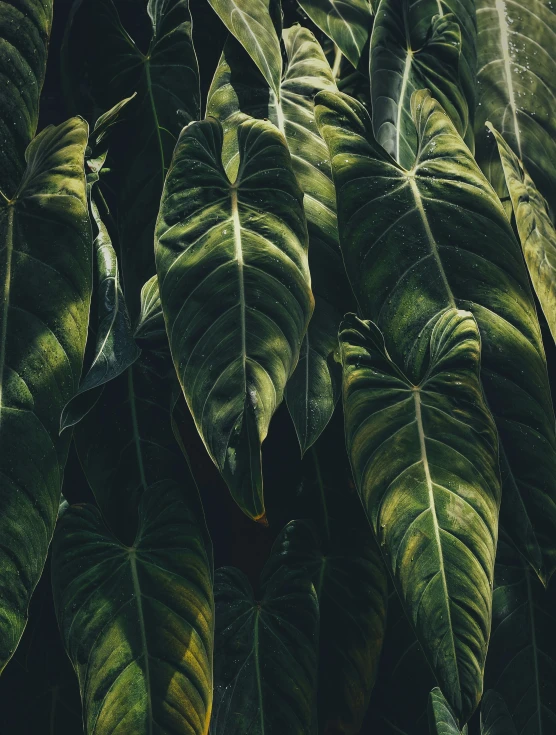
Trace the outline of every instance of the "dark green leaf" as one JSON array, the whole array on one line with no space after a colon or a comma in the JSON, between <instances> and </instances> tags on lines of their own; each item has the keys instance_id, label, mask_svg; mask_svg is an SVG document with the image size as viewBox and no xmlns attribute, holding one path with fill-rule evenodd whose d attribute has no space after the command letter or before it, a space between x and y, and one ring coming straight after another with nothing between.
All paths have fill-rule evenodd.
<instances>
[{"instance_id":1,"label":"dark green leaf","mask_svg":"<svg viewBox=\"0 0 556 735\"><path fill-rule=\"evenodd\" d=\"M430 691L429 704L429 722L431 735L462 735L455 717L441 691L438 687ZM467 728L462 732L467 733Z\"/></svg>"},{"instance_id":2,"label":"dark green leaf","mask_svg":"<svg viewBox=\"0 0 556 735\"><path fill-rule=\"evenodd\" d=\"M193 510L195 503L185 504L183 488L170 481L160 481L149 488L140 502L138 532L132 546L124 546L106 527L98 510L91 505L71 506L61 519L53 543L53 583L58 621L65 647L79 678L87 735L114 735L125 732L135 735L152 735L156 732L206 734L211 711L212 685L213 609L211 553L205 548L204 522Z\"/></svg>"},{"instance_id":3,"label":"dark green leaf","mask_svg":"<svg viewBox=\"0 0 556 735\"><path fill-rule=\"evenodd\" d=\"M307 232L301 193L292 170L290 156L281 133L269 122L250 120L241 124L238 131L240 168L233 184L224 171L221 159L223 133L220 122L210 119L187 126L181 134L166 182L156 233L156 256L160 293L176 370L196 425L212 458L228 484L235 499L248 516L264 522L265 514L262 485L261 448L273 413L282 400L285 385L295 366L313 307L307 258Z\"/></svg>"},{"instance_id":4,"label":"dark green leaf","mask_svg":"<svg viewBox=\"0 0 556 735\"><path fill-rule=\"evenodd\" d=\"M498 693L492 690L488 690L483 696L481 707L481 735L517 735L517 731L504 700Z\"/></svg>"},{"instance_id":5,"label":"dark green leaf","mask_svg":"<svg viewBox=\"0 0 556 735\"><path fill-rule=\"evenodd\" d=\"M318 94L317 119L330 148L337 195L340 236L346 268L363 315L375 320L392 347L394 360L405 367L418 334L443 310L454 306L472 311L480 326L482 342L482 381L511 470L508 478L527 513L539 555L529 545L528 556L541 577L548 580L556 565L556 447L553 413L541 335L522 254L500 203L440 105L425 90L413 96L413 113L421 151L410 172L396 165L374 140L367 112L359 104L344 95Z\"/></svg>"},{"instance_id":6,"label":"dark green leaf","mask_svg":"<svg viewBox=\"0 0 556 735\"><path fill-rule=\"evenodd\" d=\"M141 308L138 322L134 334L135 338L140 344L145 343L152 346L161 345L167 345L167 339L163 313L160 299L160 295L157 276L153 276L143 287L141 293Z\"/></svg>"},{"instance_id":7,"label":"dark green leaf","mask_svg":"<svg viewBox=\"0 0 556 735\"><path fill-rule=\"evenodd\" d=\"M29 600L41 574L57 516L63 472L70 436L59 437L60 415L63 407L78 388L86 339L91 287L91 232L87 211L84 157L88 131L85 121L75 118L55 127L46 128L30 145L26 152L27 168L17 191L9 201L0 196L0 280L2 296L0 312L0 504L2 511L0 518L0 670L15 650L25 625Z\"/></svg>"}]
</instances>

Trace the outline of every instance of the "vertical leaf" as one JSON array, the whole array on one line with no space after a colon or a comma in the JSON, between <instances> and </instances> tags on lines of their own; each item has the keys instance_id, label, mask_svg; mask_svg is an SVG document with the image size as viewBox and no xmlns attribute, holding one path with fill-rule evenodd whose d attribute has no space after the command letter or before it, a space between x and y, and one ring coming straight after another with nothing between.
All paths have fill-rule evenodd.
<instances>
[{"instance_id":1,"label":"vertical leaf","mask_svg":"<svg viewBox=\"0 0 556 735\"><path fill-rule=\"evenodd\" d=\"M504 700L498 693L492 690L488 690L483 697L481 705L481 735L517 735L517 731Z\"/></svg>"},{"instance_id":2,"label":"vertical leaf","mask_svg":"<svg viewBox=\"0 0 556 735\"><path fill-rule=\"evenodd\" d=\"M436 688L430 692L429 703L429 715L430 731L431 735L460 735L461 732L453 713L450 708L440 689ZM467 728L462 732L467 733Z\"/></svg>"}]
</instances>

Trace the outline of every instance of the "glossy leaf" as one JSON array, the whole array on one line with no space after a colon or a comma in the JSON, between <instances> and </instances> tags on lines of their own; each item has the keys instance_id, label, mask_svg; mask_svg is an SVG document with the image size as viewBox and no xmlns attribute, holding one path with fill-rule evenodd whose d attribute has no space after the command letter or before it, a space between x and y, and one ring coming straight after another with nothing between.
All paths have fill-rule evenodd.
<instances>
[{"instance_id":1,"label":"glossy leaf","mask_svg":"<svg viewBox=\"0 0 556 735\"><path fill-rule=\"evenodd\" d=\"M375 142L367 112L349 97L319 93L316 118L330 149L338 202L339 231L346 268L362 313L374 320L387 337L394 360L404 367L420 331L447 307L472 310L480 327L482 342L482 380L509 466L505 484L520 498L532 534L522 541L523 551L543 579L549 579L556 563L556 445L553 414L541 336L522 254L500 203L440 105L424 90L413 97L413 115L420 143L420 155L410 172L398 166Z\"/></svg>"},{"instance_id":2,"label":"glossy leaf","mask_svg":"<svg viewBox=\"0 0 556 735\"><path fill-rule=\"evenodd\" d=\"M166 182L156 233L156 256L160 293L175 367L187 401L202 439L240 507L253 519L265 522L260 451L273 413L282 400L285 385L295 366L313 307L307 258L307 232L301 194L291 167L291 161L283 137L270 122L248 120L239 127L240 170L233 184L226 175L221 161L222 127L214 118L190 125L182 132Z\"/></svg>"},{"instance_id":3,"label":"glossy leaf","mask_svg":"<svg viewBox=\"0 0 556 735\"><path fill-rule=\"evenodd\" d=\"M504 700L498 693L492 690L488 690L483 697L481 705L481 735L517 735L517 731Z\"/></svg>"},{"instance_id":4,"label":"glossy leaf","mask_svg":"<svg viewBox=\"0 0 556 735\"><path fill-rule=\"evenodd\" d=\"M272 0L208 0L211 6L231 33L241 44L255 63L278 99L280 98L280 84L282 73L282 58L279 37L273 21Z\"/></svg>"},{"instance_id":5,"label":"glossy leaf","mask_svg":"<svg viewBox=\"0 0 556 735\"><path fill-rule=\"evenodd\" d=\"M403 370L390 359L379 328L352 315L345 321L340 336L344 375L344 402L346 441L355 479L365 508L411 622L441 689L463 725L479 702L490 627L491 598L500 493L498 474L497 438L494 423L482 395L480 380L480 339L477 324L470 313L448 308L417 337Z\"/></svg>"},{"instance_id":6,"label":"glossy leaf","mask_svg":"<svg viewBox=\"0 0 556 735\"><path fill-rule=\"evenodd\" d=\"M548 214L546 201L539 192L522 164L500 134L491 128L497 142L506 182L510 195L518 232L531 279L552 335L556 341L556 230Z\"/></svg>"},{"instance_id":7,"label":"glossy leaf","mask_svg":"<svg viewBox=\"0 0 556 735\"><path fill-rule=\"evenodd\" d=\"M429 715L430 731L431 735L459 735L463 732L466 735L467 727L461 732L455 717L441 691L438 687L430 691L429 704Z\"/></svg>"},{"instance_id":8,"label":"glossy leaf","mask_svg":"<svg viewBox=\"0 0 556 735\"><path fill-rule=\"evenodd\" d=\"M504 698L518 733L522 735L548 735L556 730L556 643L554 638L556 597L553 586L547 592L526 563L502 537L499 544L494 585L492 633L486 669L486 687L494 689Z\"/></svg>"},{"instance_id":9,"label":"glossy leaf","mask_svg":"<svg viewBox=\"0 0 556 735\"><path fill-rule=\"evenodd\" d=\"M288 60L281 81L280 100L270 91L263 77L233 38L227 42L212 84L207 105L207 114L220 119L225 129L223 152L224 164L231 179L237 172L237 125L248 116L270 119L285 136L292 158L292 168L304 193L304 206L309 232L309 258L315 302L315 311L301 349L299 362L286 388L286 398L303 453L318 439L330 419L340 392L341 371L333 356L337 343L337 331L342 315L352 307L352 297L344 272L338 240L335 195L326 145L320 136L314 119L313 100L315 94L322 89L336 90L332 74L321 47L307 29L296 25L282 32Z\"/></svg>"},{"instance_id":10,"label":"glossy leaf","mask_svg":"<svg viewBox=\"0 0 556 735\"><path fill-rule=\"evenodd\" d=\"M552 161L556 160L556 121L553 113L556 96L556 61L553 50L556 39L556 16L549 0L529 0L525 3L508 0L479 0L477 4L478 102L476 121L477 159L499 195L505 196L506 188L496 144L485 128L485 122L490 121L524 164L539 189L554 211L556 205L556 174Z\"/></svg>"},{"instance_id":11,"label":"glossy leaf","mask_svg":"<svg viewBox=\"0 0 556 735\"><path fill-rule=\"evenodd\" d=\"M93 111L107 109L136 91L137 97L127 105L111 145L112 169L112 187L116 190L120 261L128 308L134 321L139 311L139 296L141 287L155 272L153 249L153 233L165 177L179 133L184 125L199 117L200 99L197 61L192 43L188 0L148 0L141 11L151 30L147 49L140 45L126 32L113 0L80 0L65 38L67 48L65 69L76 90L85 89L93 102ZM91 106L90 100L78 94L78 109L83 110ZM118 7L123 13L125 4Z\"/></svg>"},{"instance_id":12,"label":"glossy leaf","mask_svg":"<svg viewBox=\"0 0 556 735\"><path fill-rule=\"evenodd\" d=\"M0 75L2 79L0 90L0 190L8 199L15 194L25 170L25 151L36 132L39 114L39 102L45 74L49 39L52 21L53 0L1 0L0 5Z\"/></svg>"},{"instance_id":13,"label":"glossy leaf","mask_svg":"<svg viewBox=\"0 0 556 735\"><path fill-rule=\"evenodd\" d=\"M145 342L150 345L163 344L167 344L167 338L161 302L157 276L153 276L142 288L141 297L141 307L139 319L134 334L139 343Z\"/></svg>"},{"instance_id":14,"label":"glossy leaf","mask_svg":"<svg viewBox=\"0 0 556 735\"><path fill-rule=\"evenodd\" d=\"M374 23L370 51L370 67L373 128L377 142L406 170L413 166L418 150L418 135L412 118L411 97L416 90L428 88L450 117L459 133L465 135L468 124L468 108L464 86L460 82L460 58L466 59L462 54L462 32L458 22L461 16L462 24L473 27L474 7L470 1L458 5L458 14L452 13L445 2L428 2L404 0L382 0Z\"/></svg>"},{"instance_id":15,"label":"glossy leaf","mask_svg":"<svg viewBox=\"0 0 556 735\"><path fill-rule=\"evenodd\" d=\"M354 67L358 66L370 35L373 21L373 9L370 0L298 0L299 4L309 17L325 34L329 36Z\"/></svg>"},{"instance_id":16,"label":"glossy leaf","mask_svg":"<svg viewBox=\"0 0 556 735\"><path fill-rule=\"evenodd\" d=\"M91 236L87 210L84 165L84 154L87 141L87 124L76 117L56 127L47 127L27 148L27 169L11 201L0 197L0 281L2 293L0 312L0 503L2 510L0 521L0 669L4 667L17 645L25 625L30 598L41 574L56 520L69 438L59 436L60 412L78 387L86 339L91 287Z\"/></svg>"},{"instance_id":17,"label":"glossy leaf","mask_svg":"<svg viewBox=\"0 0 556 735\"><path fill-rule=\"evenodd\" d=\"M214 735L275 735L283 733L294 735L308 735L314 732L315 699L317 675L318 603L314 587L306 575L282 568L270 576L263 571L260 596L255 595L247 578L241 571L233 568L221 568L215 574L215 595L216 617L214 675L215 683L214 710L211 731Z\"/></svg>"},{"instance_id":18,"label":"glossy leaf","mask_svg":"<svg viewBox=\"0 0 556 735\"><path fill-rule=\"evenodd\" d=\"M207 734L211 710L212 688L213 607L211 554L206 548L202 521L184 500L183 489L171 482L161 481L148 488L140 503L138 533L131 547L122 544L105 525L98 510L90 505L71 506L61 517L53 542L53 584L58 622L66 650L78 676L82 697L86 735L113 735L124 732L147 735L157 732L176 732L200 735Z\"/></svg>"}]
</instances>

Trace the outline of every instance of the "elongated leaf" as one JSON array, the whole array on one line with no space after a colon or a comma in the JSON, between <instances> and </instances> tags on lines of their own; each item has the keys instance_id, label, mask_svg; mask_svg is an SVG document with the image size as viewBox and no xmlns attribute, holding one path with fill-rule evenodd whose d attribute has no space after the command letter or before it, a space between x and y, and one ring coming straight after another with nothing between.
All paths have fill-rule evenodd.
<instances>
[{"instance_id":1,"label":"elongated leaf","mask_svg":"<svg viewBox=\"0 0 556 735\"><path fill-rule=\"evenodd\" d=\"M314 119L313 100L315 94L322 89L336 90L331 71L320 46L309 31L297 25L282 32L288 59L281 82L280 100L270 91L264 79L234 38L227 42L209 93L207 113L221 120L225 130L223 152L224 164L229 176L234 177L238 167L237 125L248 116L270 119L285 136L292 158L292 167L304 192L304 206L309 232L309 260L315 297L315 311L301 349L299 362L287 386L286 397L303 453L315 442L330 419L340 392L341 371L333 356L337 343L337 331L342 315L352 308L352 297L344 272L338 240L335 195L326 144L320 136Z\"/></svg>"},{"instance_id":2,"label":"elongated leaf","mask_svg":"<svg viewBox=\"0 0 556 735\"><path fill-rule=\"evenodd\" d=\"M556 340L556 231L547 211L547 204L522 164L500 134L491 127L497 142L507 186L509 190L521 244L532 282L554 339Z\"/></svg>"},{"instance_id":3,"label":"elongated leaf","mask_svg":"<svg viewBox=\"0 0 556 735\"><path fill-rule=\"evenodd\" d=\"M358 66L370 35L373 21L373 10L371 0L298 0L299 4L315 24L334 41L344 55L354 67Z\"/></svg>"},{"instance_id":4,"label":"elongated leaf","mask_svg":"<svg viewBox=\"0 0 556 735\"><path fill-rule=\"evenodd\" d=\"M352 315L345 322L340 336L344 373L344 405L347 443L356 482L365 508L410 619L439 684L456 715L465 723L479 702L490 627L491 597L500 492L498 473L497 440L494 424L482 395L479 376L480 360L480 339L477 324L470 313L447 308L417 339L403 370L390 360L380 331L370 322L362 322Z\"/></svg>"},{"instance_id":5,"label":"elongated leaf","mask_svg":"<svg viewBox=\"0 0 556 735\"><path fill-rule=\"evenodd\" d=\"M412 117L411 98L416 89L428 88L442 105L461 135L465 135L468 125L468 108L464 86L460 81L460 61L462 50L462 33L458 20L462 16L462 24L473 27L474 17L474 4L468 0L458 6L458 15L451 12L449 6L443 2L428 2L404 0L382 0L375 21L371 40L370 57L371 94L375 139L399 164L408 169L413 166L418 150L418 137ZM467 87L473 89L474 78ZM468 76L472 70L466 69Z\"/></svg>"},{"instance_id":6,"label":"elongated leaf","mask_svg":"<svg viewBox=\"0 0 556 735\"><path fill-rule=\"evenodd\" d=\"M72 119L56 127L46 128L27 149L27 169L17 191L9 202L0 197L0 280L2 296L0 315L0 515L0 669L4 667L16 648L25 625L29 600L42 571L57 515L69 437L59 437L60 412L78 387L86 339L91 287L91 234L87 211L84 165L84 153L87 142L87 125L81 119Z\"/></svg>"},{"instance_id":7,"label":"elongated leaf","mask_svg":"<svg viewBox=\"0 0 556 735\"><path fill-rule=\"evenodd\" d=\"M413 115L420 143L420 155L410 172L396 165L374 140L367 112L350 98L322 93L317 97L317 119L330 148L337 195L340 236L346 268L362 313L376 321L391 346L393 358L402 368L408 360L417 335L443 310L455 306L472 311L480 326L483 348L482 380L509 466L506 482L521 499L535 543L524 550L542 579L549 579L556 564L556 446L554 420L540 331L521 251L503 209L448 117L426 91L413 97Z\"/></svg>"},{"instance_id":8,"label":"elongated leaf","mask_svg":"<svg viewBox=\"0 0 556 735\"><path fill-rule=\"evenodd\" d=\"M182 132L166 182L156 233L156 256L160 293L175 367L197 428L212 458L228 484L234 498L248 516L265 522L260 448L275 410L282 400L285 385L294 368L313 307L307 258L307 232L301 196L283 137L270 122L249 120L239 127L240 170L233 184L226 175L221 161L222 127L214 118L190 125Z\"/></svg>"},{"instance_id":9,"label":"elongated leaf","mask_svg":"<svg viewBox=\"0 0 556 735\"><path fill-rule=\"evenodd\" d=\"M556 205L556 174L553 162L556 158L556 120L553 113L556 96L556 61L553 50L556 39L556 17L550 0L529 0L523 3L512 0L478 0L477 7L478 41L478 104L476 120L477 159L499 195L504 196L506 189L496 144L485 128L485 122L490 120L525 166L554 211Z\"/></svg>"},{"instance_id":10,"label":"elongated leaf","mask_svg":"<svg viewBox=\"0 0 556 735\"><path fill-rule=\"evenodd\" d=\"M467 728L461 731L454 715L440 689L436 688L430 692L429 703L429 715L430 731L431 735L460 735L460 733L467 735Z\"/></svg>"},{"instance_id":11,"label":"elongated leaf","mask_svg":"<svg viewBox=\"0 0 556 735\"><path fill-rule=\"evenodd\" d=\"M167 344L167 338L161 302L157 276L153 276L142 288L141 297L141 309L139 319L134 334L135 337L140 343L144 341L150 345Z\"/></svg>"},{"instance_id":12,"label":"elongated leaf","mask_svg":"<svg viewBox=\"0 0 556 735\"><path fill-rule=\"evenodd\" d=\"M504 700L498 693L492 690L488 690L483 697L481 705L481 735L517 735L517 731Z\"/></svg>"},{"instance_id":13,"label":"elongated leaf","mask_svg":"<svg viewBox=\"0 0 556 735\"><path fill-rule=\"evenodd\" d=\"M318 625L319 616L316 592L308 576L282 568L270 576L263 571L260 597L255 595L245 575L235 568L221 568L215 574L215 594L216 616L214 677L215 681L214 713L210 731L215 735L276 735L287 732L293 735L309 735L314 732L314 720L317 673Z\"/></svg>"},{"instance_id":14,"label":"elongated leaf","mask_svg":"<svg viewBox=\"0 0 556 735\"><path fill-rule=\"evenodd\" d=\"M502 537L499 544L495 574L492 632L486 669L486 686L496 690L506 702L517 731L521 735L548 735L556 730L556 643L554 638L556 599L553 587L547 593L526 563Z\"/></svg>"},{"instance_id":15,"label":"elongated leaf","mask_svg":"<svg viewBox=\"0 0 556 735\"><path fill-rule=\"evenodd\" d=\"M134 321L138 315L140 288L155 272L153 252L153 233L164 180L179 133L184 125L199 117L200 97L197 62L192 43L188 0L148 0L141 12L152 30L147 49L140 47L125 29L112 0L81 0L67 33L66 73L72 78L75 90L85 88L94 102L93 111L107 109L137 91L137 96L124 110L122 124L118 126L111 144L112 167L115 171L111 184L118 194L117 202L121 264L128 308ZM80 110L92 106L87 99L80 103Z\"/></svg>"},{"instance_id":16,"label":"elongated leaf","mask_svg":"<svg viewBox=\"0 0 556 735\"><path fill-rule=\"evenodd\" d=\"M213 604L211 553L206 548L202 521L184 500L183 489L171 482L156 482L144 495L139 508L139 529L132 546L124 546L106 527L98 510L90 505L72 506L62 515L53 543L53 582L57 617L66 650L78 675L83 704L86 735L111 735L125 732L141 735L163 732L206 734L211 711L212 691Z\"/></svg>"},{"instance_id":17,"label":"elongated leaf","mask_svg":"<svg viewBox=\"0 0 556 735\"><path fill-rule=\"evenodd\" d=\"M0 5L0 76L2 80L0 91L0 189L8 198L13 196L25 171L25 151L35 134L39 115L39 101L45 75L48 45L52 21L53 0L1 0Z\"/></svg>"}]
</instances>

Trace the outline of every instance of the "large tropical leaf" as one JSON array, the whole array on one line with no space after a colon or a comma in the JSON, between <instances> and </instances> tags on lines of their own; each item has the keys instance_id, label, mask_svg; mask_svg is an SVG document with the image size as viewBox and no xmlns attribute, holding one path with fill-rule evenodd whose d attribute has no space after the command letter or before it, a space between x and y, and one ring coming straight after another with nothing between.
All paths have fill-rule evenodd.
<instances>
[{"instance_id":1,"label":"large tropical leaf","mask_svg":"<svg viewBox=\"0 0 556 735\"><path fill-rule=\"evenodd\" d=\"M553 337L556 342L556 230L547 211L547 204L522 164L500 134L491 127L498 146L506 182L510 195L518 232L531 279Z\"/></svg>"},{"instance_id":2,"label":"large tropical leaf","mask_svg":"<svg viewBox=\"0 0 556 735\"><path fill-rule=\"evenodd\" d=\"M282 32L288 60L281 81L281 93L278 101L247 55L233 38L227 42L212 84L207 105L207 114L220 119L225 129L223 153L225 169L232 179L238 167L237 125L249 116L269 119L284 133L292 158L292 166L304 194L304 205L309 234L309 259L315 303L315 311L301 349L300 360L287 386L286 397L303 453L315 442L330 419L340 391L341 372L333 357L337 342L337 331L341 318L352 306L351 293L344 272L338 241L335 194L326 145L320 136L314 118L313 99L316 93L324 89L335 90L334 80L322 49L310 31L297 25Z\"/></svg>"},{"instance_id":3,"label":"large tropical leaf","mask_svg":"<svg viewBox=\"0 0 556 735\"><path fill-rule=\"evenodd\" d=\"M459 727L456 719L440 689L436 688L430 692L429 703L429 715L430 731L431 735L459 735L463 732L466 735L467 727L462 732Z\"/></svg>"},{"instance_id":4,"label":"large tropical leaf","mask_svg":"<svg viewBox=\"0 0 556 735\"><path fill-rule=\"evenodd\" d=\"M500 203L440 105L424 90L413 97L413 114L421 151L411 171L398 166L375 142L367 112L347 96L318 93L317 119L330 148L337 195L340 237L345 265L363 315L372 318L386 335L395 360L404 368L419 332L443 310L454 306L472 311L480 326L482 341L482 379L509 467L506 482L525 510L525 522L532 532L519 543L541 577L548 580L556 564L556 445L553 413L541 336L522 254Z\"/></svg>"},{"instance_id":5,"label":"large tropical leaf","mask_svg":"<svg viewBox=\"0 0 556 735\"><path fill-rule=\"evenodd\" d=\"M301 193L292 170L290 156L281 133L269 122L250 120L241 124L238 131L240 165L236 180L230 181L221 163L223 128L218 120L210 119L187 126L180 137L166 182L156 232L156 257L160 293L175 367L195 422L209 452L243 511L254 519L264 521L265 515L262 486L261 445L276 407L281 403L286 382L296 365L313 306L307 258L307 232Z\"/></svg>"},{"instance_id":6,"label":"large tropical leaf","mask_svg":"<svg viewBox=\"0 0 556 735\"><path fill-rule=\"evenodd\" d=\"M472 1L446 3L429 0L382 0L377 13L371 39L370 57L371 95L374 131L377 142L406 170L413 166L418 150L418 137L412 117L411 98L416 90L428 88L449 115L460 134L465 136L468 126L468 103L473 110L474 100L474 38L472 34L475 27L474 5ZM466 41L468 55L462 54L464 37ZM454 5L458 12L449 12Z\"/></svg>"},{"instance_id":7,"label":"large tropical leaf","mask_svg":"<svg viewBox=\"0 0 556 735\"><path fill-rule=\"evenodd\" d=\"M271 574L263 572L260 594L255 594L246 576L235 568L221 568L215 574L215 595L216 617L214 675L215 682L214 711L210 732L214 735L280 735L285 732L294 735L310 735L315 732L315 697L316 693L319 607L315 590L307 575L282 568Z\"/></svg>"},{"instance_id":8,"label":"large tropical leaf","mask_svg":"<svg viewBox=\"0 0 556 735\"><path fill-rule=\"evenodd\" d=\"M500 490L498 475L497 437L494 423L482 395L479 375L480 361L480 339L477 324L470 313L448 308L418 336L403 367L391 361L378 328L351 315L345 322L340 336L344 373L344 401L346 440L355 479L370 521L410 619L439 684L456 715L465 723L479 702L490 627L491 602Z\"/></svg>"},{"instance_id":9,"label":"large tropical leaf","mask_svg":"<svg viewBox=\"0 0 556 735\"><path fill-rule=\"evenodd\" d=\"M14 195L25 169L25 151L35 134L39 115L39 101L45 75L48 45L52 20L53 0L1 0L0 5L0 74L2 81L0 89L0 189L8 198Z\"/></svg>"},{"instance_id":10,"label":"large tropical leaf","mask_svg":"<svg viewBox=\"0 0 556 735\"><path fill-rule=\"evenodd\" d=\"M132 545L125 546L107 528L98 510L90 505L72 506L62 515L54 538L52 570L56 610L64 645L78 676L82 697L86 735L177 733L206 735L211 712L212 684L213 610L211 551L205 547L204 521L196 511L196 502L185 503L183 487L162 480L150 487L140 502L138 533Z\"/></svg>"},{"instance_id":11,"label":"large tropical leaf","mask_svg":"<svg viewBox=\"0 0 556 735\"><path fill-rule=\"evenodd\" d=\"M522 735L549 735L556 731L556 644L554 633L556 622L556 596L553 586L547 592L526 563L505 540L501 538L498 551L494 587L492 633L485 675L487 687L495 689L503 698L507 705L518 733Z\"/></svg>"},{"instance_id":12,"label":"large tropical leaf","mask_svg":"<svg viewBox=\"0 0 556 735\"><path fill-rule=\"evenodd\" d=\"M516 0L479 0L477 4L478 100L476 119L477 160L500 195L505 195L505 184L496 144L485 128L485 121L491 121L526 167L531 176L554 211L556 205L556 175L553 163L556 158L556 119L553 112L556 99L556 61L553 50L556 39L556 16L550 0L529 0L523 3Z\"/></svg>"},{"instance_id":13,"label":"large tropical leaf","mask_svg":"<svg viewBox=\"0 0 556 735\"><path fill-rule=\"evenodd\" d=\"M197 62L191 39L191 21L187 0L149 0L140 12L150 27L150 37L145 48L128 35L113 0L81 0L77 5L66 38L66 74L72 79L75 91L85 89L93 102L92 114L99 110L106 110L135 91L138 95L126 108L111 147L112 167L116 173L111 182L117 193L120 256L128 307L133 318L138 315L140 288L155 272L153 249L153 233L164 180L179 133L184 125L199 117L200 97ZM75 103L80 110L91 107L91 102L80 95ZM137 18L132 15L129 20L141 28ZM125 4L120 4L118 9L125 12Z\"/></svg>"},{"instance_id":14,"label":"large tropical leaf","mask_svg":"<svg viewBox=\"0 0 556 735\"><path fill-rule=\"evenodd\" d=\"M293 571L305 569L310 574L318 597L320 614L318 704L319 732L352 735L359 733L376 677L386 622L387 588L386 571L350 475L347 458L343 449L342 427L332 424L304 460L303 487L311 490L311 519L290 521L275 542L269 564L270 570L284 566Z\"/></svg>"},{"instance_id":15,"label":"large tropical leaf","mask_svg":"<svg viewBox=\"0 0 556 735\"><path fill-rule=\"evenodd\" d=\"M0 515L0 670L14 652L25 625L29 600L42 571L57 515L69 437L58 437L61 410L78 388L86 339L91 287L91 235L87 209L84 166L84 154L87 141L87 125L81 119L72 119L56 127L46 128L30 145L26 152L27 168L18 188L10 200L0 197L0 284L2 295L0 314Z\"/></svg>"},{"instance_id":16,"label":"large tropical leaf","mask_svg":"<svg viewBox=\"0 0 556 735\"><path fill-rule=\"evenodd\" d=\"M298 0L299 4L315 24L334 41L337 46L354 67L358 66L362 55L369 38L373 22L373 14L372 3L368 0Z\"/></svg>"},{"instance_id":17,"label":"large tropical leaf","mask_svg":"<svg viewBox=\"0 0 556 735\"><path fill-rule=\"evenodd\" d=\"M517 731L504 700L498 693L493 690L488 690L483 696L481 704L481 735L517 735Z\"/></svg>"}]
</instances>

